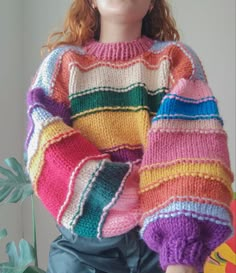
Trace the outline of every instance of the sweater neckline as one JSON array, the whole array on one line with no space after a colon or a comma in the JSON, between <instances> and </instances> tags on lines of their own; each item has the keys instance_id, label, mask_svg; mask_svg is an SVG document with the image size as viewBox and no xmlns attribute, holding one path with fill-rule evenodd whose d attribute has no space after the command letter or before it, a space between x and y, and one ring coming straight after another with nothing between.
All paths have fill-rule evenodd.
<instances>
[{"instance_id":1,"label":"sweater neckline","mask_svg":"<svg viewBox=\"0 0 236 273\"><path fill-rule=\"evenodd\" d=\"M150 49L154 42L155 41L148 37L143 35L141 37L131 41L123 42L101 42L94 39L90 40L84 47L85 50L88 55L93 55L97 57L97 58L101 60L116 61L126 61L140 55L149 49Z\"/></svg>"}]
</instances>

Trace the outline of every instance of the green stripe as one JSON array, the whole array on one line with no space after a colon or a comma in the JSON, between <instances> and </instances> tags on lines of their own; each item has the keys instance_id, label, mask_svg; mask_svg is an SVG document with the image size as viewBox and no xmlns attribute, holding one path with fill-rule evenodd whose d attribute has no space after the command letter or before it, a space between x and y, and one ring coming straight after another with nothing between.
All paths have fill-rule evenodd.
<instances>
[{"instance_id":1,"label":"green stripe","mask_svg":"<svg viewBox=\"0 0 236 273\"><path fill-rule=\"evenodd\" d=\"M120 107L124 108L131 107L139 107L141 106L150 108L150 112L156 112L160 105L162 99L166 93L164 91L159 93L155 95L151 95L147 93L146 89L140 86L141 87L136 87L127 92L123 93L108 91L95 92L95 93L84 95L77 97L71 99L71 106L72 116L76 115L81 114L86 111L103 107Z\"/></svg>"},{"instance_id":2,"label":"green stripe","mask_svg":"<svg viewBox=\"0 0 236 273\"><path fill-rule=\"evenodd\" d=\"M98 170L100 169L102 164L103 164L103 163L102 159L99 163L98 167L96 169L92 175L92 176L89 180L85 188L82 193L80 200L79 199L78 209L76 213L73 217L71 221L70 222L70 226L72 226L75 219L81 212L83 208L83 204L86 198L86 194L88 194L89 190L90 192L92 186L91 186L95 176L96 175Z\"/></svg>"},{"instance_id":3,"label":"green stripe","mask_svg":"<svg viewBox=\"0 0 236 273\"><path fill-rule=\"evenodd\" d=\"M103 209L113 202L114 203L113 198L119 198L115 196L119 189L123 180L129 169L129 165L124 163L120 163L106 162L104 168L99 172L98 176L95 181L84 205L83 214L79 219L74 229L74 232L83 237L95 237L101 233L102 225L98 231L98 229L101 218L104 212Z\"/></svg>"},{"instance_id":4,"label":"green stripe","mask_svg":"<svg viewBox=\"0 0 236 273\"><path fill-rule=\"evenodd\" d=\"M79 96L84 95L91 93L105 91L120 92L127 92L132 89L138 87L143 87L146 91L148 93L153 96L154 95L163 91L168 90L168 88L166 87L162 87L155 90L148 90L148 89L145 83L138 82L133 84L132 84L127 87L118 88L114 87L105 86L97 87L92 88L81 91L79 91L70 95L69 96L70 101L71 99Z\"/></svg>"}]
</instances>

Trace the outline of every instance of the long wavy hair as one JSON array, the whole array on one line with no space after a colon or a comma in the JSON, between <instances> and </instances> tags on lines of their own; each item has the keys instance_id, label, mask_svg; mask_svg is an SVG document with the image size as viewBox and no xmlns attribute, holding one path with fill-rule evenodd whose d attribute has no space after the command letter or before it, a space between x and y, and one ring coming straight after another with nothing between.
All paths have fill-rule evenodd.
<instances>
[{"instance_id":1,"label":"long wavy hair","mask_svg":"<svg viewBox=\"0 0 236 273\"><path fill-rule=\"evenodd\" d=\"M49 52L55 48L61 45L72 45L83 46L88 40L93 39L98 40L100 35L100 15L97 8L93 8L91 0L73 0L73 1L69 9L64 22L63 30L59 32L55 32L50 35L46 44L42 48L47 48ZM153 39L157 39L162 41L171 40L179 40L180 36L176 27L176 23L173 17L169 6L166 0L152 0L152 4L153 6L152 10L147 13L143 19L142 30L142 35L146 35L148 37Z\"/></svg>"}]
</instances>

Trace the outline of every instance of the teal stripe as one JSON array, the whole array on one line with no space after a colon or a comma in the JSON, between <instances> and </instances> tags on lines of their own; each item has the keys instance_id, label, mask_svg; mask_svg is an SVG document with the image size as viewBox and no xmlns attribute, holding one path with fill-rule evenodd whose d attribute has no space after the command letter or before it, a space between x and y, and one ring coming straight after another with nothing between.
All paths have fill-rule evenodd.
<instances>
[{"instance_id":1,"label":"teal stripe","mask_svg":"<svg viewBox=\"0 0 236 273\"><path fill-rule=\"evenodd\" d=\"M147 93L153 96L157 94L166 90L170 90L166 87L162 87L155 90L148 90L146 83L138 82L125 87L118 88L114 87L104 86L96 87L80 91L77 92L70 95L69 96L70 101L73 98L84 95L92 93L104 91L121 92L130 92L128 91L137 87L141 87L145 89Z\"/></svg>"},{"instance_id":2,"label":"teal stripe","mask_svg":"<svg viewBox=\"0 0 236 273\"><path fill-rule=\"evenodd\" d=\"M101 167L101 166L103 162L104 161L100 161L98 166L93 174L89 180L84 190L83 191L82 195L79 201L78 208L77 212L76 213L73 217L70 223L70 226L72 226L75 219L81 212L82 211L84 202L86 198L86 194L91 190L91 186L93 182L95 176Z\"/></svg>"},{"instance_id":3,"label":"teal stripe","mask_svg":"<svg viewBox=\"0 0 236 273\"><path fill-rule=\"evenodd\" d=\"M127 173L129 169L129 165L124 163L106 162L104 168L100 172L94 183L85 203L84 207L83 214L79 219L77 223L74 228L74 232L80 236L85 237L97 237L98 234L101 233L98 229L102 214L104 215L103 209L110 204L118 191L121 185L123 179Z\"/></svg>"},{"instance_id":4,"label":"teal stripe","mask_svg":"<svg viewBox=\"0 0 236 273\"><path fill-rule=\"evenodd\" d=\"M120 107L124 108L131 107L136 107L145 106L149 108L151 112L157 112L160 105L162 99L166 93L163 91L155 95L151 95L147 93L146 89L140 86L134 88L127 92L121 93L109 91L105 91L97 92L76 97L71 99L71 106L72 116L74 116L93 109L96 111L97 108L106 107Z\"/></svg>"}]
</instances>

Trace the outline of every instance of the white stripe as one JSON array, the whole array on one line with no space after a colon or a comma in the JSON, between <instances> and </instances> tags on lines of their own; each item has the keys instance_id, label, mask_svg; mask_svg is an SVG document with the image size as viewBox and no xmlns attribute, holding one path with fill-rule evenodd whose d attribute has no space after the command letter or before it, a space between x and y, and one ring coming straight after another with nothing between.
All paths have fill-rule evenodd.
<instances>
[{"instance_id":1,"label":"white stripe","mask_svg":"<svg viewBox=\"0 0 236 273\"><path fill-rule=\"evenodd\" d=\"M32 122L35 128L31 127L31 131L32 129L34 130L29 142L27 150L27 163L26 168L29 172L29 167L31 163L32 159L36 153L39 147L39 143L42 132L44 128L53 123L56 121L58 121L62 120L62 119L58 117L54 117L48 113L48 117L44 120L40 119L40 115L38 107L37 109L33 110L32 115L31 113ZM45 115L47 112L48 111L45 111ZM44 110L41 109L41 111L44 111Z\"/></svg>"},{"instance_id":2,"label":"white stripe","mask_svg":"<svg viewBox=\"0 0 236 273\"><path fill-rule=\"evenodd\" d=\"M71 175L69 187L69 191L67 195L66 199L59 212L58 217L58 221L61 216L61 214L67 204L68 206L63 215L61 221L62 225L71 230L73 229L73 227L77 222L78 218L82 215L83 211L83 207L87 196L93 184L96 179L96 174L103 166L108 159L104 159L101 165L101 160L91 160L88 162L86 162L80 171L77 177L74 177L78 169L84 161L79 164ZM78 213L78 206L81 201L82 203L81 209ZM73 190L72 188L73 182L75 178L75 184ZM69 198L72 194L69 205L68 202ZM83 195L84 199L82 201L81 199ZM72 226L70 224L73 219ZM90 181L91 177L93 179ZM76 213L78 215L75 217ZM88 158L84 159L87 160Z\"/></svg>"},{"instance_id":3,"label":"white stripe","mask_svg":"<svg viewBox=\"0 0 236 273\"><path fill-rule=\"evenodd\" d=\"M84 72L80 70L78 66L71 66L71 69L69 85L69 91L70 95L74 94L77 92L86 90L91 89L95 87L101 87L122 88L126 88L131 85L136 84L140 82L144 83L148 89L154 91L161 88L168 86L168 80L170 65L169 60L165 59L160 62L159 66L152 70L148 68L142 63L137 63L130 67L126 67L121 69L111 67L101 66L89 71Z\"/></svg>"}]
</instances>

